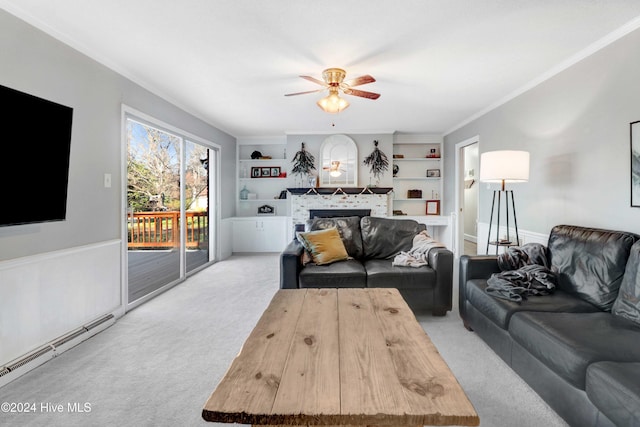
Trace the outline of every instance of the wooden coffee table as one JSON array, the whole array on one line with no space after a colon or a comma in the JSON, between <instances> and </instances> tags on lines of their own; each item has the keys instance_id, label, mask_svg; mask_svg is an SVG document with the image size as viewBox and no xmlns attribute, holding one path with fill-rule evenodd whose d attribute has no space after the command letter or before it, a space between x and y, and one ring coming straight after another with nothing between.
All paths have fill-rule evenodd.
<instances>
[{"instance_id":1,"label":"wooden coffee table","mask_svg":"<svg viewBox=\"0 0 640 427\"><path fill-rule=\"evenodd\" d=\"M262 425L454 425L479 426L479 417L454 376L396 289L379 288L375 289L299 289L278 291L228 370L204 406L202 416L206 421Z\"/></svg>"}]
</instances>

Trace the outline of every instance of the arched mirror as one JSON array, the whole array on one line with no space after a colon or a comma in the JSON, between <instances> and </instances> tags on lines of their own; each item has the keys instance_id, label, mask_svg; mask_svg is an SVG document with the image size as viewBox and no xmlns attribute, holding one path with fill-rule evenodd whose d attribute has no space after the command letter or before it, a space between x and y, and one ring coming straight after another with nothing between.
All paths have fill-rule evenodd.
<instances>
[{"instance_id":1,"label":"arched mirror","mask_svg":"<svg viewBox=\"0 0 640 427\"><path fill-rule=\"evenodd\" d=\"M323 142L320 148L321 160L320 181L320 186L341 187L357 187L358 172L357 149L356 143L349 137L345 135L333 135L326 138Z\"/></svg>"}]
</instances>

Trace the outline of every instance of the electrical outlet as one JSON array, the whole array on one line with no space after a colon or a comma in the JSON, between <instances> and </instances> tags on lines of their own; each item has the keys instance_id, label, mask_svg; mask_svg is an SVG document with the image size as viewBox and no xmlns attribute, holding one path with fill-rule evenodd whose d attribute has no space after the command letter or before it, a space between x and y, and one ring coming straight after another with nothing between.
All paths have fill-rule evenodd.
<instances>
[{"instance_id":1,"label":"electrical outlet","mask_svg":"<svg viewBox=\"0 0 640 427\"><path fill-rule=\"evenodd\" d=\"M107 173L105 173L104 176L104 187L107 188L111 188L111 174Z\"/></svg>"}]
</instances>

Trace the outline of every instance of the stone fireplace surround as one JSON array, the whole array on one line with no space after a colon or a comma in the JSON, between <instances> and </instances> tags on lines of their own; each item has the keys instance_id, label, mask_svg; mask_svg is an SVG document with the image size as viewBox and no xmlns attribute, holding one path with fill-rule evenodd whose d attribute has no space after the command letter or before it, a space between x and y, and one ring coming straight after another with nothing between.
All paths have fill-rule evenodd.
<instances>
[{"instance_id":1,"label":"stone fireplace surround","mask_svg":"<svg viewBox=\"0 0 640 427\"><path fill-rule=\"evenodd\" d=\"M304 224L310 217L310 212L317 210L370 210L370 216L383 217L390 216L389 209L392 188L375 187L373 188L288 188L291 199L291 228L295 230L297 224ZM354 216L362 216L359 214L354 211Z\"/></svg>"}]
</instances>

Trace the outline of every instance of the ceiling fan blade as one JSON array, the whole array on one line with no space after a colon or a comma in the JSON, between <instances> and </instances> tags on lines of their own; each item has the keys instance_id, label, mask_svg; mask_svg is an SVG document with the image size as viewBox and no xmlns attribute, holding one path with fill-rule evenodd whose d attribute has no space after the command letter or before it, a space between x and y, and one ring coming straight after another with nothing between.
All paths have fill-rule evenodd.
<instances>
[{"instance_id":1,"label":"ceiling fan blade","mask_svg":"<svg viewBox=\"0 0 640 427\"><path fill-rule=\"evenodd\" d=\"M381 94L371 92L354 89L346 88L343 92L348 95L351 95L370 99L374 100L379 98Z\"/></svg>"},{"instance_id":2,"label":"ceiling fan blade","mask_svg":"<svg viewBox=\"0 0 640 427\"><path fill-rule=\"evenodd\" d=\"M326 89L317 89L319 90L314 90L301 92L285 94L284 96L293 96L306 94L320 92Z\"/></svg>"},{"instance_id":3,"label":"ceiling fan blade","mask_svg":"<svg viewBox=\"0 0 640 427\"><path fill-rule=\"evenodd\" d=\"M342 84L344 84L351 87L371 83L377 81L372 76L368 75L364 75L357 78L350 80L347 81Z\"/></svg>"},{"instance_id":4,"label":"ceiling fan blade","mask_svg":"<svg viewBox=\"0 0 640 427\"><path fill-rule=\"evenodd\" d=\"M326 86L326 83L323 81L310 76L299 76L304 79L315 83L324 86Z\"/></svg>"}]
</instances>

